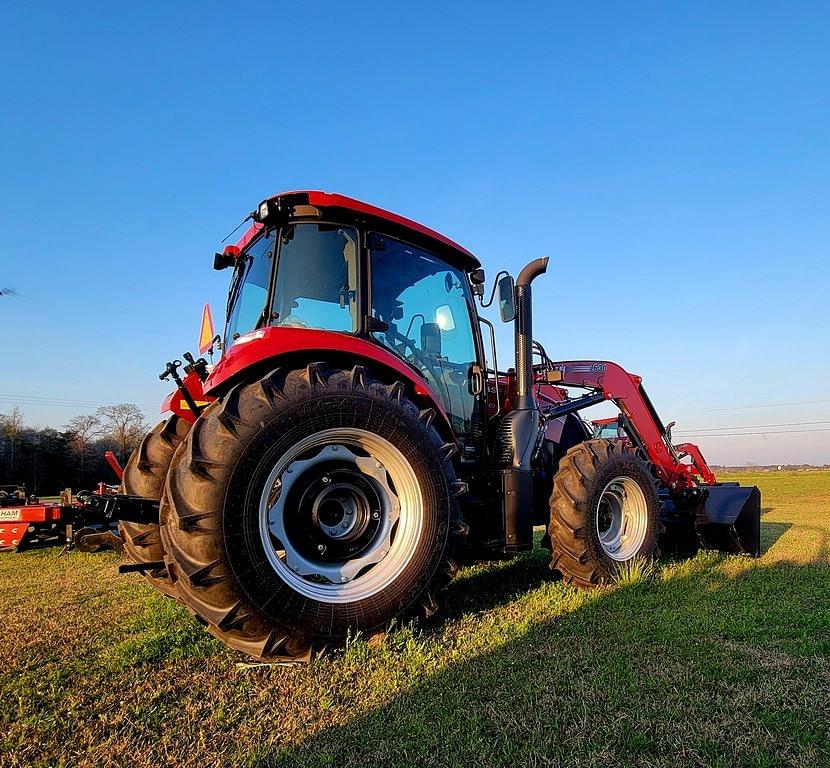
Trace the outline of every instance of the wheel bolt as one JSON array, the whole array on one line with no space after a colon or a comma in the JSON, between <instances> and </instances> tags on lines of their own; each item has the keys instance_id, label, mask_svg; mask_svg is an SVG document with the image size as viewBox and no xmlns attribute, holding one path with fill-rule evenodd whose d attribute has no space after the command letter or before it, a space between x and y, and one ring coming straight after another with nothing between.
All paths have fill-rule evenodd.
<instances>
[{"instance_id":1,"label":"wheel bolt","mask_svg":"<svg viewBox=\"0 0 830 768\"><path fill-rule=\"evenodd\" d=\"M324 484L328 484L332 481L328 475L324 475L321 479L322 483Z\"/></svg>"},{"instance_id":2,"label":"wheel bolt","mask_svg":"<svg viewBox=\"0 0 830 768\"><path fill-rule=\"evenodd\" d=\"M348 521L344 521L341 526L344 530L347 529L349 525Z\"/></svg>"},{"instance_id":3,"label":"wheel bolt","mask_svg":"<svg viewBox=\"0 0 830 768\"><path fill-rule=\"evenodd\" d=\"M322 553L324 552L326 548L325 545L321 544L319 544L317 548L320 553Z\"/></svg>"},{"instance_id":4,"label":"wheel bolt","mask_svg":"<svg viewBox=\"0 0 830 768\"><path fill-rule=\"evenodd\" d=\"M376 520L379 519L380 515L379 512L375 511L372 514L372 518Z\"/></svg>"}]
</instances>

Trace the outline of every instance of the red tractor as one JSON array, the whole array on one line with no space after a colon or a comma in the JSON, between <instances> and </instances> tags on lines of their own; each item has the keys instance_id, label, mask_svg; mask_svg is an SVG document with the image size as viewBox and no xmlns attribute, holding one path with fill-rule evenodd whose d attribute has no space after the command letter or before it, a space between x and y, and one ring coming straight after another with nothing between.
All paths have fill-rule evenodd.
<instances>
[{"instance_id":1,"label":"red tractor","mask_svg":"<svg viewBox=\"0 0 830 768\"><path fill-rule=\"evenodd\" d=\"M546 271L548 259L532 260L514 280L504 273L494 285L502 320L515 324L515 369L498 370L493 326L476 311L476 300L486 306L482 265L467 249L416 222L341 195L300 190L268 198L250 215L254 222L239 241L215 256L214 268L232 270L221 359L214 368L187 353L182 377L179 360L168 364L161 378L172 377L178 386L162 408L173 413L147 436L125 468L123 495L111 496L109 512L120 520L125 550L134 562L121 570L142 572L155 587L180 601L226 644L262 660L301 659L358 631L369 635L406 616L435 614L438 594L465 560L505 557L534 547L533 526L544 525L553 569L574 585L589 587L612 581L627 560L658 557L661 543L674 533L729 552L759 553L760 495L757 489L709 483L680 458L638 378L610 361L552 361L532 334L532 282ZM607 399L618 405L629 440L595 439L579 411Z\"/></svg>"}]
</instances>

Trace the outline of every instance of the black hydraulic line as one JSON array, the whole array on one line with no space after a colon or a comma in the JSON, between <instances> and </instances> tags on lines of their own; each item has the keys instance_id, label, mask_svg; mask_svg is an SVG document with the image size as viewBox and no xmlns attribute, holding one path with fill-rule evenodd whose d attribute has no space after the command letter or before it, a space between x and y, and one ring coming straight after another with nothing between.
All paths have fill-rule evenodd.
<instances>
[{"instance_id":1,"label":"black hydraulic line","mask_svg":"<svg viewBox=\"0 0 830 768\"><path fill-rule=\"evenodd\" d=\"M566 401L561 404L545 410L545 415L549 418L555 418L572 413L605 401L606 399L603 393L597 393L593 394L589 394L574 400L570 400Z\"/></svg>"}]
</instances>

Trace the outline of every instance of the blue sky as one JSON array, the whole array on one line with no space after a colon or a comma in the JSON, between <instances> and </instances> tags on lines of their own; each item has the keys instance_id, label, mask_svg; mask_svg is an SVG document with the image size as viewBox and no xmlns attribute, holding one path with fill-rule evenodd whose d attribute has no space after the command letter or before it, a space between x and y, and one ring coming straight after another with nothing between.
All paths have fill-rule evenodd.
<instances>
[{"instance_id":1,"label":"blue sky","mask_svg":"<svg viewBox=\"0 0 830 768\"><path fill-rule=\"evenodd\" d=\"M382 4L307 4L135 4L5 4L0 14L0 81L5 102L0 137L0 287L13 286L22 297L0 297L3 340L0 413L19 401L29 422L58 426L97 403L134 401L154 416L167 387L155 377L165 361L196 345L201 305L209 299L220 316L228 275L210 268L220 241L263 196L287 188L320 188L352 195L420 220L471 248L494 274L543 254L552 257L548 274L538 282L535 331L553 357L611 359L642 375L661 414L688 432L759 425L830 421L829 299L830 201L830 5L819 3L420 4L407 12ZM830 462L830 431L695 438L714 462ZM502 361L512 352L510 333L503 331ZM828 423L774 429L826 429ZM58 406L56 398L89 405Z\"/></svg>"}]
</instances>

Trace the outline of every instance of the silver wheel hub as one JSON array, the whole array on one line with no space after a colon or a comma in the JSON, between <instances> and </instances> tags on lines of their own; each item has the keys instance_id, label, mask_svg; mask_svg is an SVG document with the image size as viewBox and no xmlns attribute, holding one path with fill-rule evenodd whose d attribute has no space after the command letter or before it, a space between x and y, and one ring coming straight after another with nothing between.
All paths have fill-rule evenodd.
<instances>
[{"instance_id":1,"label":"silver wheel hub","mask_svg":"<svg viewBox=\"0 0 830 768\"><path fill-rule=\"evenodd\" d=\"M622 562L632 559L639 554L647 534L649 521L648 506L644 493L636 481L626 476L617 476L605 486L596 509L596 530L603 550L611 559Z\"/></svg>"},{"instance_id":2,"label":"silver wheel hub","mask_svg":"<svg viewBox=\"0 0 830 768\"><path fill-rule=\"evenodd\" d=\"M306 597L324 602L341 603L363 599L382 590L395 580L412 557L423 527L423 504L419 485L410 464L394 445L376 434L360 429L337 428L309 435L281 457L268 476L260 502L260 534L268 562L280 578L293 589Z\"/></svg>"}]
</instances>

